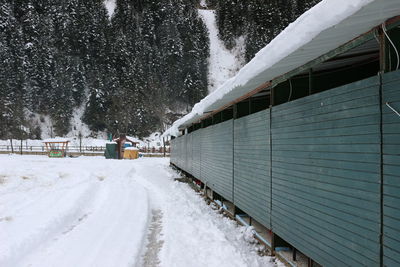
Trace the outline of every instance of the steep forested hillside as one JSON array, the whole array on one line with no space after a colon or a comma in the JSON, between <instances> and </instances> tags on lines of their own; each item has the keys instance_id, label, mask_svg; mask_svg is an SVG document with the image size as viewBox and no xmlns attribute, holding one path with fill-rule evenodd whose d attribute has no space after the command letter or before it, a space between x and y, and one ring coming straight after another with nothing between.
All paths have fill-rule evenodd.
<instances>
[{"instance_id":1,"label":"steep forested hillside","mask_svg":"<svg viewBox=\"0 0 400 267\"><path fill-rule=\"evenodd\" d=\"M236 0L208 0L208 5L217 9L217 17L219 30L221 38L225 43L228 48L233 47L238 37L245 36L245 49L246 53L245 57L247 61L251 60L257 52L267 44L292 22L314 5L322 0L250 0L246 1Z\"/></svg>"},{"instance_id":2,"label":"steep forested hillside","mask_svg":"<svg viewBox=\"0 0 400 267\"><path fill-rule=\"evenodd\" d=\"M48 115L52 118L55 133L59 135L66 134L71 127L69 123L73 110L82 105L87 105L83 118L92 130L107 130L113 132L126 132L130 134L145 135L161 127L162 123L174 118L173 114L192 105L207 94L207 70L208 42L205 27L197 14L194 1L180 0L163 1L149 0L118 0L116 9L110 21L102 0L85 1L81 0L57 1L47 0L0 0L0 57L2 64L0 71L0 138L23 133L32 137L40 137L39 129L30 120L29 115L33 113Z\"/></svg>"},{"instance_id":3,"label":"steep forested hillside","mask_svg":"<svg viewBox=\"0 0 400 267\"><path fill-rule=\"evenodd\" d=\"M171 122L207 94L207 75L209 48L208 31L198 15L199 0L117 0L113 16L109 17L103 0L74 0L64 1L42 0L0 0L0 134L0 138L40 138L41 133L37 121L49 116L55 134L64 135L71 130L71 118L74 110L84 107L82 119L93 131L123 132L133 135L143 136L155 130L162 130L163 125ZM286 26L303 12L320 0L207 0L208 5L216 10L220 37L228 48L234 47L237 37L245 37L246 59L250 60L258 50L264 46Z\"/></svg>"}]
</instances>

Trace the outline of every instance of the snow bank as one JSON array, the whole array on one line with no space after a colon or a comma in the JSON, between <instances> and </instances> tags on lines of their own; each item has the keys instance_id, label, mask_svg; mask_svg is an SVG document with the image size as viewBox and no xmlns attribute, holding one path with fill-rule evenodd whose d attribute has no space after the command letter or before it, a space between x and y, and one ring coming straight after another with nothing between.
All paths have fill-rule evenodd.
<instances>
[{"instance_id":1,"label":"snow bank","mask_svg":"<svg viewBox=\"0 0 400 267\"><path fill-rule=\"evenodd\" d=\"M166 210L166 214L173 212L174 216L169 216L164 219L164 228L165 244L161 252L161 266L199 266L239 267L248 266L255 267L268 266L276 266L271 257L262 257L258 255L259 246L253 236L250 229L246 227L241 227L235 222L212 209L205 203L204 199L185 184L176 182L172 187L171 194L171 200L167 202ZM181 207L179 213L174 212L177 206ZM278 266L284 266L280 262Z\"/></svg>"},{"instance_id":2,"label":"snow bank","mask_svg":"<svg viewBox=\"0 0 400 267\"><path fill-rule=\"evenodd\" d=\"M311 9L306 12L294 22L291 24L264 48L260 50L252 60L242 68L236 76L228 80L219 88L210 94L194 106L191 112L182 118L176 121L162 136L175 135L179 135L179 126L192 119L203 114L207 108L233 90L248 83L252 78L265 71L284 58L311 41L323 31L337 24L363 8L375 0L324 0Z\"/></svg>"},{"instance_id":3,"label":"snow bank","mask_svg":"<svg viewBox=\"0 0 400 267\"><path fill-rule=\"evenodd\" d=\"M274 263L273 258L265 256L258 256L259 247L250 233L251 229L244 227L238 227L237 223L225 217L208 206L202 197L194 192L187 184L176 182L172 179L179 177L179 174L168 167L169 159L157 159L139 162L141 167L137 169L136 181L148 189L151 196L150 206L153 210L162 211L162 228L159 241L163 243L162 247L158 254L159 266L194 267L214 266L227 267L261 267L284 266L281 262Z\"/></svg>"}]
</instances>

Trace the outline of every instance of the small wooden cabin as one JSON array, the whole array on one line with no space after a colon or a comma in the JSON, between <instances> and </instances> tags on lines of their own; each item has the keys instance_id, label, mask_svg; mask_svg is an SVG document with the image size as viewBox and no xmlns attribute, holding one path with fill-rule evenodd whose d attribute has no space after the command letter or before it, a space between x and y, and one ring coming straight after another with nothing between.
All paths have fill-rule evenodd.
<instances>
[{"instance_id":1,"label":"small wooden cabin","mask_svg":"<svg viewBox=\"0 0 400 267\"><path fill-rule=\"evenodd\" d=\"M212 93L204 102L206 106L202 114L191 113L177 122L180 132L171 142L171 164L197 179L240 210L271 231L275 240L283 240L297 251L301 251L313 262L326 266L400 266L400 116L400 72L399 68L400 36L400 4L398 0L377 0L368 2L360 9L327 27L310 40L270 66L256 72L246 83L234 87L214 99ZM253 66L261 61L257 57L247 66ZM302 27L301 21L291 28ZM299 37L292 34L293 41ZM272 251L276 247L272 241ZM307 16L302 21L307 22Z\"/></svg>"}]
</instances>

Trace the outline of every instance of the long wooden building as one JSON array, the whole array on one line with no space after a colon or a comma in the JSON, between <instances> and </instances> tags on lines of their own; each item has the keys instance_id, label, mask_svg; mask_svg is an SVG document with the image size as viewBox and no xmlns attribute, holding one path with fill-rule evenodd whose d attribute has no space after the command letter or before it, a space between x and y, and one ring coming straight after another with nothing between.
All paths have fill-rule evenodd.
<instances>
[{"instance_id":1,"label":"long wooden building","mask_svg":"<svg viewBox=\"0 0 400 267\"><path fill-rule=\"evenodd\" d=\"M273 234L320 265L327 266L400 266L400 72L399 68L400 36L400 0L353 1L347 2L364 2L362 6L336 21L321 17L322 22L327 24L305 42L264 68L259 70L250 78L213 98L208 96L201 112L195 111L175 123L180 132L171 142L171 163L200 181L220 196L270 230ZM324 1L304 15L268 46L266 50L279 47L279 41L297 38L296 31L313 21L311 17L330 8L335 1ZM258 65L257 56L249 65ZM272 54L276 51L263 51Z\"/></svg>"}]
</instances>

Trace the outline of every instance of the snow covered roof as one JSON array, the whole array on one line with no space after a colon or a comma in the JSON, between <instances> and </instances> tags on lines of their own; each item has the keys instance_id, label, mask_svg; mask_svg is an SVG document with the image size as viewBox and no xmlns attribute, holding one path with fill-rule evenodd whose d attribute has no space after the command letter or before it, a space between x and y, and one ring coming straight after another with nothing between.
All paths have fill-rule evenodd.
<instances>
[{"instance_id":1,"label":"snow covered roof","mask_svg":"<svg viewBox=\"0 0 400 267\"><path fill-rule=\"evenodd\" d=\"M111 141L107 141L106 144L117 144L117 142Z\"/></svg>"},{"instance_id":2,"label":"snow covered roof","mask_svg":"<svg viewBox=\"0 0 400 267\"><path fill-rule=\"evenodd\" d=\"M125 150L131 150L138 151L139 149L135 147L126 147Z\"/></svg>"},{"instance_id":3,"label":"snow covered roof","mask_svg":"<svg viewBox=\"0 0 400 267\"><path fill-rule=\"evenodd\" d=\"M54 143L67 142L71 142L67 139L63 138L52 138L50 139L46 139L41 142L46 143Z\"/></svg>"},{"instance_id":4,"label":"snow covered roof","mask_svg":"<svg viewBox=\"0 0 400 267\"><path fill-rule=\"evenodd\" d=\"M324 0L308 11L291 24L263 49L259 51L253 59L239 71L236 76L228 80L219 88L207 96L194 106L191 112L175 122L162 136L172 135L177 136L180 129L195 123L205 114L222 107L247 94L266 82L291 71L325 54L367 32L374 27L383 23L388 19L400 14L399 0Z\"/></svg>"}]
</instances>

